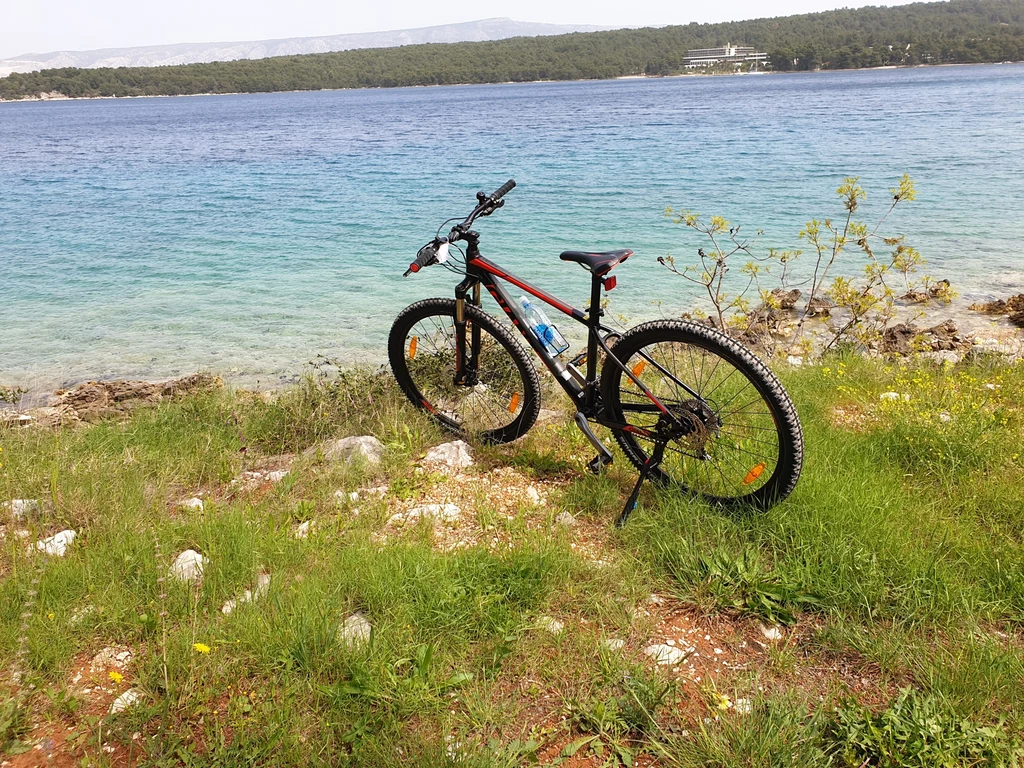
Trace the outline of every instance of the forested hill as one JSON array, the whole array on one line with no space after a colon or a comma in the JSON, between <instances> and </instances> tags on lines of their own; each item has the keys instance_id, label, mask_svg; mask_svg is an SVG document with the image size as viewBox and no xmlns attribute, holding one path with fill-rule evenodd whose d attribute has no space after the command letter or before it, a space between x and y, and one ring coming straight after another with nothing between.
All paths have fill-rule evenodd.
<instances>
[{"instance_id":1,"label":"forested hill","mask_svg":"<svg viewBox=\"0 0 1024 768\"><path fill-rule=\"evenodd\" d=\"M891 7L872 7L749 21L610 31L473 43L437 44L177 66L85 69L65 68L0 77L0 99L17 99L55 92L70 97L198 94L548 80L598 79L632 75L665 75L681 72L687 49L732 44L750 45L768 53L774 70L836 69L873 66L1008 61L1024 60L1024 2L1020 0L952 0Z\"/></svg>"}]
</instances>

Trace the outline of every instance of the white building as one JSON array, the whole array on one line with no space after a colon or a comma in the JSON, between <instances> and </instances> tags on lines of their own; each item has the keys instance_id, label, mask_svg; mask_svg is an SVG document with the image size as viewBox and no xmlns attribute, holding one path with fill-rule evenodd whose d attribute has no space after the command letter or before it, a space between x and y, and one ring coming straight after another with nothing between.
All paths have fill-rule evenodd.
<instances>
[{"instance_id":1,"label":"white building","mask_svg":"<svg viewBox=\"0 0 1024 768\"><path fill-rule=\"evenodd\" d=\"M747 63L759 64L763 65L767 60L768 54L757 51L752 47L733 46L730 42L726 46L722 47L689 50L684 60L685 67L690 68L706 67L724 63L733 63L737 66Z\"/></svg>"}]
</instances>

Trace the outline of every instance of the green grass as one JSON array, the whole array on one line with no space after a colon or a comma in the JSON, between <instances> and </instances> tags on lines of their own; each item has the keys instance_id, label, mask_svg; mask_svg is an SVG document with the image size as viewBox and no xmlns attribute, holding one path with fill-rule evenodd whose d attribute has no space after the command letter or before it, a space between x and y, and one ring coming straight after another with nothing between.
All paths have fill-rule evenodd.
<instances>
[{"instance_id":1,"label":"green grass","mask_svg":"<svg viewBox=\"0 0 1024 768\"><path fill-rule=\"evenodd\" d=\"M415 459L446 437L405 403L388 379L359 372L316 377L271 399L219 391L136 412L129 421L58 431L0 431L0 499L39 498L44 509L24 524L30 537L18 538L10 521L0 549L0 748L16 751L50 729L70 734L66 750L89 766L109 763L99 739L144 765L509 766L587 756L593 765L627 764L643 753L665 766L916 765L1018 765L1024 727L1024 366L979 361L954 368L870 361L847 355L783 374L805 426L808 463L792 498L764 514L727 513L698 500L648 489L628 525L619 532L611 524L636 475L620 455L604 477L591 477L583 467L591 449L570 423L543 424L517 444L478 449L480 497L472 519L507 542L446 551L434 547L426 526L385 540L380 535L396 501L430 497L446 480L415 471ZM640 652L657 628L644 611L652 591L691 604L695 615L757 632L759 622L791 624L794 632L750 663L694 685L648 663ZM111 717L72 685L71 672L102 647L124 644L135 653L124 683L145 691L143 704ZM528 482L557 482L544 507L504 517L486 499L487 469L510 466ZM379 468L325 464L310 449L329 436L378 435L388 450ZM250 494L229 485L242 471L280 453L295 457L288 478ZM164 578L172 558L189 547L211 560L198 590ZM79 533L66 558L27 557L25 544L67 527ZM357 610L374 626L370 643L351 647L337 638L338 622ZM268 594L225 617L219 607L254 584L260 571L272 574ZM389 498L338 503L334 491L388 485ZM556 615L567 627L556 636L537 627L538 616ZM179 509L175 502L202 493L208 500L204 512ZM717 709L720 695L747 702L748 712ZM564 508L580 522L568 532L552 522ZM316 520L308 540L291 535L296 522ZM606 636L627 639L623 653L603 648ZM910 400L878 398L888 391L910 394Z\"/></svg>"}]
</instances>

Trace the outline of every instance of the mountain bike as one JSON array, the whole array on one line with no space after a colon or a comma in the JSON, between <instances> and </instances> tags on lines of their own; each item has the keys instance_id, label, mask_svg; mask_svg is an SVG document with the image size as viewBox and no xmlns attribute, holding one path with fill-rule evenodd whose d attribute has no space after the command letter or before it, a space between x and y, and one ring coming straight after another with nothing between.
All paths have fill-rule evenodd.
<instances>
[{"instance_id":1,"label":"mountain bike","mask_svg":"<svg viewBox=\"0 0 1024 768\"><path fill-rule=\"evenodd\" d=\"M442 237L441 230L457 218L444 222L433 239L421 248L404 277L436 264L462 276L453 299L433 298L413 303L397 316L388 339L389 362L399 385L411 402L453 433L488 443L505 443L523 436L535 423L541 406L541 383L537 370L510 329L480 307L483 285L573 403L576 424L598 452L588 467L598 474L614 457L593 431L591 423L608 427L629 461L639 470L639 477L615 524L622 526L634 509L644 480L684 490L725 505L746 504L765 509L788 496L797 484L803 461L803 434L794 405L778 379L749 349L715 327L681 320L658 320L642 323L621 334L603 324L602 293L617 286L609 272L634 254L628 249L607 252L565 251L559 257L591 272L590 305L579 310L483 257L473 223L504 206L503 197L516 186L512 179L490 195L479 191L474 210ZM562 360L566 344L546 315L533 309L531 296L588 328L586 348L571 360ZM504 284L512 285L529 295L514 302Z\"/></svg>"}]
</instances>

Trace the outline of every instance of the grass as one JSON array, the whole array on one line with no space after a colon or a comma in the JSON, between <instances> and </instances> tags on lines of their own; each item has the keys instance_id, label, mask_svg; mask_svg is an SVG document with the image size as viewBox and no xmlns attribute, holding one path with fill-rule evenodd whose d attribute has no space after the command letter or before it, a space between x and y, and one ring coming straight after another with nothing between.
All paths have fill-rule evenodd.
<instances>
[{"instance_id":1,"label":"grass","mask_svg":"<svg viewBox=\"0 0 1024 768\"><path fill-rule=\"evenodd\" d=\"M1019 765L1024 731L1024 459L1024 366L980 360L954 367L836 356L817 366L782 371L805 425L808 464L792 498L764 514L729 514L692 498L646 490L640 508L621 532L610 525L636 476L621 456L602 478L585 472L590 447L569 421L542 424L515 445L479 448L463 512L475 537L465 547L443 548L427 522L397 534L386 523L397 506L444 499L453 481L414 466L427 448L448 438L404 403L388 379L360 372L316 376L272 399L224 390L138 411L127 421L58 431L0 431L0 498L39 499L43 509L22 523L7 522L0 548L0 744L11 756L38 743L75 764L210 765L511 766L524 764L706 766ZM684 621L707 633L735 663L697 662L697 673L654 665L640 651L678 630ZM379 467L324 463L313 448L330 436L374 433L388 449ZM86 694L74 677L105 646L131 650L123 681L104 680ZM166 579L171 560L188 547L210 558L200 587ZM68 527L79 533L65 558L26 555L26 543ZM497 485L501 476L545 489L542 507L516 506ZM231 483L243 470L290 464L286 479L247 490ZM339 622L356 611L373 625L369 643L351 644L338 637ZM268 593L224 616L220 605L253 587L260 572L272 574ZM110 700L130 687L143 692L141 704L109 716ZM334 494L386 485L385 498L362 493L355 503ZM181 509L176 502L201 493L204 511ZM563 509L578 520L568 531L554 521ZM297 522L314 520L308 539L293 536ZM771 642L760 631L775 622L785 639ZM561 634L542 629L546 615L565 623ZM621 651L603 645L610 636L626 641Z\"/></svg>"}]
</instances>

